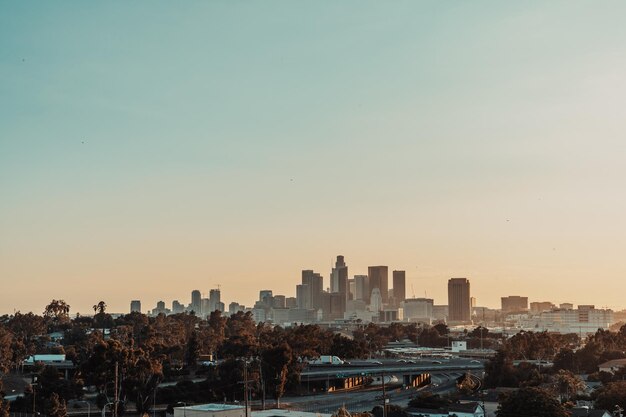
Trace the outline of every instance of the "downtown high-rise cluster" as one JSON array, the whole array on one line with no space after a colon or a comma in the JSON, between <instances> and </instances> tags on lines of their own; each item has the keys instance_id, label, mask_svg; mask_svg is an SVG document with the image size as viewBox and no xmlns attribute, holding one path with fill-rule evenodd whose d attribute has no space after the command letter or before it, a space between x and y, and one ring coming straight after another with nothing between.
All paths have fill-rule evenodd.
<instances>
[{"instance_id":1,"label":"downtown high-rise cluster","mask_svg":"<svg viewBox=\"0 0 626 417\"><path fill-rule=\"evenodd\" d=\"M231 302L227 308L221 300L220 288L211 289L204 297L200 290L192 290L190 302L186 305L175 299L169 309L162 300L150 313L154 315L191 312L204 318L215 311L230 315L242 311L251 313L257 322L268 322L280 325L296 323L368 323L413 322L425 324L443 322L453 325L467 325L476 324L523 329L586 333L610 326L614 322L613 311L605 309L597 309L592 305L580 305L575 309L572 303L562 303L558 305L544 301L531 302L529 309L528 297L514 295L502 297L501 310L477 306L475 298L471 296L470 281L466 278L449 278L447 285L448 303L437 305L432 298L406 297L406 274L404 270L391 270L391 286L388 266L369 266L367 275L350 275L344 256L339 255L330 271L327 286L321 273L309 269L301 271L301 278L295 289L295 297L277 294L270 289L261 289L256 304L247 307L237 302ZM141 302L135 299L131 304L131 311L141 312Z\"/></svg>"}]
</instances>

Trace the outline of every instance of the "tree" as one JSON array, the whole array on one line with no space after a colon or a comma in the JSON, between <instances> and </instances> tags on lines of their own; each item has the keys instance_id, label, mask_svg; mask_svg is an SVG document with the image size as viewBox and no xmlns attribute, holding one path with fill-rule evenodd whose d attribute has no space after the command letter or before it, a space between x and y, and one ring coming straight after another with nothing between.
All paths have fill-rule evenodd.
<instances>
[{"instance_id":1,"label":"tree","mask_svg":"<svg viewBox=\"0 0 626 417\"><path fill-rule=\"evenodd\" d=\"M497 413L497 417L567 417L569 414L563 405L548 391L542 388L530 387L525 387L502 396Z\"/></svg>"},{"instance_id":2,"label":"tree","mask_svg":"<svg viewBox=\"0 0 626 417\"><path fill-rule=\"evenodd\" d=\"M0 326L0 379L5 372L7 372L13 363L13 352L12 348L13 342L13 334L3 326Z\"/></svg>"},{"instance_id":3,"label":"tree","mask_svg":"<svg viewBox=\"0 0 626 417\"><path fill-rule=\"evenodd\" d=\"M279 345L267 348L261 351L261 357L263 373L265 385L272 394L276 401L277 408L280 408L280 399L284 394L287 381L288 371L288 366L292 359L292 352L290 346L284 342Z\"/></svg>"},{"instance_id":4,"label":"tree","mask_svg":"<svg viewBox=\"0 0 626 417\"><path fill-rule=\"evenodd\" d=\"M185 355L185 361L188 367L192 369L196 369L199 356L200 348L198 337L198 333L194 331L188 341L186 346Z\"/></svg>"},{"instance_id":5,"label":"tree","mask_svg":"<svg viewBox=\"0 0 626 417\"><path fill-rule=\"evenodd\" d=\"M496 352L495 356L488 361L485 365L485 385L490 388L503 387L519 387L519 382L516 375L516 371L507 349L503 347Z\"/></svg>"},{"instance_id":6,"label":"tree","mask_svg":"<svg viewBox=\"0 0 626 417\"><path fill-rule=\"evenodd\" d=\"M578 358L575 353L571 348L566 347L560 349L554 359L553 365L553 369L558 370L565 370L574 372L578 370L580 367L578 362Z\"/></svg>"},{"instance_id":7,"label":"tree","mask_svg":"<svg viewBox=\"0 0 626 417\"><path fill-rule=\"evenodd\" d=\"M4 396L2 388L2 381L0 378L0 417L9 417L10 409L10 404L9 402L4 400Z\"/></svg>"},{"instance_id":8,"label":"tree","mask_svg":"<svg viewBox=\"0 0 626 417\"><path fill-rule=\"evenodd\" d=\"M83 388L82 381L78 380L71 380L63 378L62 374L53 366L45 366L39 374L38 377L38 383L37 396L46 399L51 398L53 394L57 394L61 400L67 401L79 397L83 395L82 388Z\"/></svg>"},{"instance_id":9,"label":"tree","mask_svg":"<svg viewBox=\"0 0 626 417\"><path fill-rule=\"evenodd\" d=\"M95 305L93 307L94 313L94 326L98 327L102 329L103 336L107 327L112 327L113 323L113 319L110 315L106 314L106 310L107 306L104 301L100 301Z\"/></svg>"},{"instance_id":10,"label":"tree","mask_svg":"<svg viewBox=\"0 0 626 417\"><path fill-rule=\"evenodd\" d=\"M594 404L596 408L611 410L615 409L615 405L619 405L621 408L626 409L626 381L619 381L615 382L611 382L595 391L593 397L595 401Z\"/></svg>"},{"instance_id":11,"label":"tree","mask_svg":"<svg viewBox=\"0 0 626 417\"><path fill-rule=\"evenodd\" d=\"M43 315L46 320L50 322L51 326L51 330L55 330L69 322L69 316L70 306L63 300L53 300L45 307Z\"/></svg>"},{"instance_id":12,"label":"tree","mask_svg":"<svg viewBox=\"0 0 626 417\"><path fill-rule=\"evenodd\" d=\"M53 393L47 401L46 400L45 406L46 414L50 417L67 417L67 408L65 402L60 398L58 394Z\"/></svg>"},{"instance_id":13,"label":"tree","mask_svg":"<svg viewBox=\"0 0 626 417\"><path fill-rule=\"evenodd\" d=\"M442 397L437 394L433 394L429 392L423 392L409 401L408 406L413 408L436 409L442 408L447 406L451 404L450 399Z\"/></svg>"},{"instance_id":14,"label":"tree","mask_svg":"<svg viewBox=\"0 0 626 417\"><path fill-rule=\"evenodd\" d=\"M150 409L151 401L159 384L163 378L161 361L160 358L151 358L148 353L142 349L138 349L132 352L128 369L125 373L122 383L123 395L128 397L135 403L137 412L139 414L147 413Z\"/></svg>"},{"instance_id":15,"label":"tree","mask_svg":"<svg viewBox=\"0 0 626 417\"><path fill-rule=\"evenodd\" d=\"M249 357L256 349L257 344L256 331L256 325L250 312L239 312L229 317L226 322L225 335L226 338L221 350L222 356L234 358Z\"/></svg>"},{"instance_id":16,"label":"tree","mask_svg":"<svg viewBox=\"0 0 626 417\"><path fill-rule=\"evenodd\" d=\"M95 305L93 307L95 315L96 314L104 314L106 310L107 306L105 302L104 301L100 301Z\"/></svg>"},{"instance_id":17,"label":"tree","mask_svg":"<svg viewBox=\"0 0 626 417\"><path fill-rule=\"evenodd\" d=\"M565 400L569 400L573 397L575 397L578 392L585 389L585 385L581 378L574 374L570 371L564 370L559 370L554 377L555 390L561 398L561 401Z\"/></svg>"}]
</instances>

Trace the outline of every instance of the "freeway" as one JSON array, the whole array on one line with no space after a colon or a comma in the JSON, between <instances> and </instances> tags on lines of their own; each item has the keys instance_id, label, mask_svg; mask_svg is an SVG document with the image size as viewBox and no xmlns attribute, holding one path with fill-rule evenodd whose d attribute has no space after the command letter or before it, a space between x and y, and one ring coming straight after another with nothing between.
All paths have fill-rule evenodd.
<instances>
[{"instance_id":1,"label":"freeway","mask_svg":"<svg viewBox=\"0 0 626 417\"><path fill-rule=\"evenodd\" d=\"M406 407L411 398L421 391L443 394L456 391L456 380L467 371L471 372L473 378L479 380L478 375L482 375L484 367L483 361L464 358L437 359L429 358L420 359L381 359L365 361L352 361L348 364L340 365L319 365L311 366L303 371L302 380L318 380L340 378L348 378L361 375L379 375L383 373L388 376L397 376L399 381L403 381L402 375L428 374L431 378L431 384L421 388L409 387L402 387L397 384L387 387L386 395L388 399L388 403ZM382 387L379 385L332 392L327 392L298 397L283 398L282 402L288 408L306 411L329 413L336 411L339 407L344 406L350 411L370 411L374 406L382 405Z\"/></svg>"},{"instance_id":2,"label":"freeway","mask_svg":"<svg viewBox=\"0 0 626 417\"><path fill-rule=\"evenodd\" d=\"M349 364L339 365L322 365L310 366L301 373L303 378L318 379L324 379L328 377L335 377L338 375L345 377L364 375L379 374L383 372L391 374L416 373L434 373L469 370L474 371L481 371L485 368L483 362L476 360L464 358L438 359L411 359L413 363L409 363L405 360L389 359L382 359L374 361L353 361Z\"/></svg>"},{"instance_id":3,"label":"freeway","mask_svg":"<svg viewBox=\"0 0 626 417\"><path fill-rule=\"evenodd\" d=\"M379 386L375 388L367 388L355 391L340 391L309 396L283 398L281 402L285 408L324 413L334 413L340 406L345 406L350 412L371 411L373 407L382 405L382 388ZM386 391L388 403L406 407L411 398L421 392L430 392L438 394L444 394L456 390L456 379L461 376L464 372L454 372L446 373L442 372L431 377L432 383L425 387L404 389L395 387Z\"/></svg>"}]
</instances>

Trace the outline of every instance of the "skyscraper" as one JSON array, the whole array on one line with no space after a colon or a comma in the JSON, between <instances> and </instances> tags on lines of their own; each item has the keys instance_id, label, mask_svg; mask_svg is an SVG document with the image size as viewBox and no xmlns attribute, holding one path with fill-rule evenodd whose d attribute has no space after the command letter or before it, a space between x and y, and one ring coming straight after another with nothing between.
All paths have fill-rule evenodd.
<instances>
[{"instance_id":1,"label":"skyscraper","mask_svg":"<svg viewBox=\"0 0 626 417\"><path fill-rule=\"evenodd\" d=\"M451 278L448 282L448 306L449 310L448 319L451 322L471 322L470 290L470 284L468 279L464 278Z\"/></svg>"},{"instance_id":2,"label":"skyscraper","mask_svg":"<svg viewBox=\"0 0 626 417\"><path fill-rule=\"evenodd\" d=\"M219 310L219 304L221 301L221 293L219 288L217 289L211 289L209 295L209 300L208 311L203 312L207 315L211 313L216 310Z\"/></svg>"},{"instance_id":3,"label":"skyscraper","mask_svg":"<svg viewBox=\"0 0 626 417\"><path fill-rule=\"evenodd\" d=\"M307 285L307 287L309 292L308 297L310 303L308 308L318 309L321 308L322 302L321 298L323 290L323 277L318 273L316 273L312 270L302 270L302 285Z\"/></svg>"},{"instance_id":4,"label":"skyscraper","mask_svg":"<svg viewBox=\"0 0 626 417\"><path fill-rule=\"evenodd\" d=\"M201 314L202 300L201 292L198 290L193 290L191 294L191 300L190 309L196 313L197 314Z\"/></svg>"},{"instance_id":5,"label":"skyscraper","mask_svg":"<svg viewBox=\"0 0 626 417\"><path fill-rule=\"evenodd\" d=\"M370 266L368 268L369 286L369 290L370 296L373 289L378 288L380 292L382 299L383 303L388 303L388 266Z\"/></svg>"},{"instance_id":6,"label":"skyscraper","mask_svg":"<svg viewBox=\"0 0 626 417\"><path fill-rule=\"evenodd\" d=\"M354 300L363 300L369 303L369 277L366 275L354 275L355 285L355 289Z\"/></svg>"},{"instance_id":7,"label":"skyscraper","mask_svg":"<svg viewBox=\"0 0 626 417\"><path fill-rule=\"evenodd\" d=\"M405 271L399 270L394 270L392 274L393 284L393 294L395 301L398 305L406 299L406 282L405 284L406 276Z\"/></svg>"},{"instance_id":8,"label":"skyscraper","mask_svg":"<svg viewBox=\"0 0 626 417\"><path fill-rule=\"evenodd\" d=\"M335 267L331 271L331 292L341 294L342 297L347 301L349 297L348 276L348 268L346 264L342 255L338 255L336 260ZM343 304L345 307L345 302Z\"/></svg>"},{"instance_id":9,"label":"skyscraper","mask_svg":"<svg viewBox=\"0 0 626 417\"><path fill-rule=\"evenodd\" d=\"M311 292L308 284L301 284L296 286L296 291L297 307L300 309L311 309L311 300L310 298Z\"/></svg>"},{"instance_id":10,"label":"skyscraper","mask_svg":"<svg viewBox=\"0 0 626 417\"><path fill-rule=\"evenodd\" d=\"M141 301L139 300L132 300L130 306L130 312L137 312L141 313Z\"/></svg>"},{"instance_id":11,"label":"skyscraper","mask_svg":"<svg viewBox=\"0 0 626 417\"><path fill-rule=\"evenodd\" d=\"M273 296L273 291L271 290L260 290L259 293L259 301L266 303L270 301L270 300Z\"/></svg>"},{"instance_id":12,"label":"skyscraper","mask_svg":"<svg viewBox=\"0 0 626 417\"><path fill-rule=\"evenodd\" d=\"M347 293L347 281L348 277L346 264L342 255L338 255L336 260L335 267L331 271L331 293Z\"/></svg>"}]
</instances>

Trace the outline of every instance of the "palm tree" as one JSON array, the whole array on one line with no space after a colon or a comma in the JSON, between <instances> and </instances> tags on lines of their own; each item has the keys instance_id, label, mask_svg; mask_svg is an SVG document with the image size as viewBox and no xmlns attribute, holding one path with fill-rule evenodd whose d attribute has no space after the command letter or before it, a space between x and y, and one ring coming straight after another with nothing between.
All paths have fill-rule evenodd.
<instances>
[{"instance_id":1,"label":"palm tree","mask_svg":"<svg viewBox=\"0 0 626 417\"><path fill-rule=\"evenodd\" d=\"M100 301L95 305L93 307L95 314L94 319L98 318L101 322L102 328L102 335L104 339L105 333L105 326L106 322L105 317L105 313L107 306L105 302L104 301Z\"/></svg>"}]
</instances>

